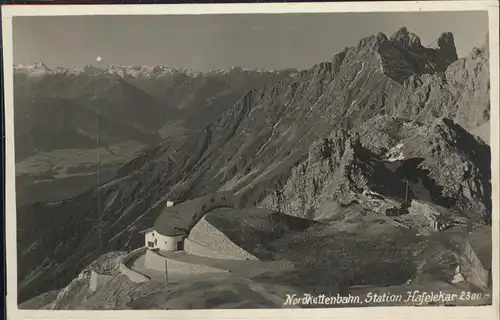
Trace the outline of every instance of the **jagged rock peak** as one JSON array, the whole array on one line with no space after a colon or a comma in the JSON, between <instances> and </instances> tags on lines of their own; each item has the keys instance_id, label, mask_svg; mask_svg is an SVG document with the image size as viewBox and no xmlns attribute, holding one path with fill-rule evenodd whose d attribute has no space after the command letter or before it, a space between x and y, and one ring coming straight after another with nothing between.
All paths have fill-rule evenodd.
<instances>
[{"instance_id":1,"label":"jagged rock peak","mask_svg":"<svg viewBox=\"0 0 500 320\"><path fill-rule=\"evenodd\" d=\"M37 63L27 64L28 65L22 64L18 64L13 66L14 68L14 72L24 74L30 77L37 77L44 76L51 73L52 71L42 62L35 62Z\"/></svg>"},{"instance_id":2,"label":"jagged rock peak","mask_svg":"<svg viewBox=\"0 0 500 320\"><path fill-rule=\"evenodd\" d=\"M474 59L481 55L483 51L479 48L478 47L474 47L472 50L472 51L471 55L473 59Z\"/></svg>"},{"instance_id":3,"label":"jagged rock peak","mask_svg":"<svg viewBox=\"0 0 500 320\"><path fill-rule=\"evenodd\" d=\"M334 66L340 66L342 63L349 49L348 47L345 47L343 50L335 54L333 58L332 57L332 62Z\"/></svg>"},{"instance_id":4,"label":"jagged rock peak","mask_svg":"<svg viewBox=\"0 0 500 320\"><path fill-rule=\"evenodd\" d=\"M438 47L440 52L445 56L453 61L458 59L458 56L456 48L454 41L454 37L452 33L450 32L443 32L439 37L437 41Z\"/></svg>"},{"instance_id":5,"label":"jagged rock peak","mask_svg":"<svg viewBox=\"0 0 500 320\"><path fill-rule=\"evenodd\" d=\"M402 27L394 33L389 39L393 45L404 51L412 49L420 48L422 46L420 38L415 34L411 32L410 33L406 27Z\"/></svg>"},{"instance_id":6,"label":"jagged rock peak","mask_svg":"<svg viewBox=\"0 0 500 320\"><path fill-rule=\"evenodd\" d=\"M32 65L35 67L41 68L45 68L48 69L44 63L40 61Z\"/></svg>"},{"instance_id":7,"label":"jagged rock peak","mask_svg":"<svg viewBox=\"0 0 500 320\"><path fill-rule=\"evenodd\" d=\"M86 65L80 66L76 68L72 71L72 73L77 74L84 73L91 74L95 74L102 73L103 71L103 70L90 64L88 64Z\"/></svg>"},{"instance_id":8,"label":"jagged rock peak","mask_svg":"<svg viewBox=\"0 0 500 320\"><path fill-rule=\"evenodd\" d=\"M375 37L377 41L377 42L382 43L388 41L388 40L387 36L383 33L382 32L378 32L375 36Z\"/></svg>"},{"instance_id":9,"label":"jagged rock peak","mask_svg":"<svg viewBox=\"0 0 500 320\"><path fill-rule=\"evenodd\" d=\"M489 32L487 32L484 38L484 42L480 49L483 52L488 56L489 56Z\"/></svg>"},{"instance_id":10,"label":"jagged rock peak","mask_svg":"<svg viewBox=\"0 0 500 320\"><path fill-rule=\"evenodd\" d=\"M388 39L386 35L380 32L378 32L378 33L362 39L359 41L358 48L361 48L369 46L373 47L374 46L379 46L385 43Z\"/></svg>"},{"instance_id":11,"label":"jagged rock peak","mask_svg":"<svg viewBox=\"0 0 500 320\"><path fill-rule=\"evenodd\" d=\"M23 69L42 69L49 70L49 69L43 62L39 61L39 62L28 64L20 64L14 65L14 69L20 70Z\"/></svg>"}]
</instances>

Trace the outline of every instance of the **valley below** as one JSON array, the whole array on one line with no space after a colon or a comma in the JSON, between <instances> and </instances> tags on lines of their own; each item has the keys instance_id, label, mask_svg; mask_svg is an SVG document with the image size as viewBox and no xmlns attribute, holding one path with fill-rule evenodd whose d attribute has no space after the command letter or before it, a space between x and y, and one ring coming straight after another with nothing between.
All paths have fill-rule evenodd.
<instances>
[{"instance_id":1,"label":"valley below","mask_svg":"<svg viewBox=\"0 0 500 320\"><path fill-rule=\"evenodd\" d=\"M39 153L21 161L16 164L17 172L17 205L24 205L37 202L64 200L75 196L100 183L104 183L112 179L120 166L133 159L148 147L137 143L130 142L97 149L62 149ZM99 179L97 174L99 165Z\"/></svg>"}]
</instances>

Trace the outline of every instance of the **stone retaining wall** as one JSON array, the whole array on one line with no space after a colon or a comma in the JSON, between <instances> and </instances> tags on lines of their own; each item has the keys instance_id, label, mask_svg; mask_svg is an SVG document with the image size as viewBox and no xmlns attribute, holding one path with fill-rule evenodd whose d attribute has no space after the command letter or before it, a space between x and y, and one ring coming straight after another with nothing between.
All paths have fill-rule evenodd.
<instances>
[{"instance_id":1,"label":"stone retaining wall","mask_svg":"<svg viewBox=\"0 0 500 320\"><path fill-rule=\"evenodd\" d=\"M160 271L165 273L165 278L167 282L170 276L177 278L180 276L194 276L206 274L225 273L229 271L217 268L194 263L186 262L181 261L163 256L152 250L147 250L145 254L145 267L149 269L154 270Z\"/></svg>"},{"instance_id":2,"label":"stone retaining wall","mask_svg":"<svg viewBox=\"0 0 500 320\"><path fill-rule=\"evenodd\" d=\"M107 274L102 274L95 272L97 271L92 270L91 273L90 277L89 286L90 291L95 292L99 286L108 281L113 277L113 275Z\"/></svg>"},{"instance_id":3,"label":"stone retaining wall","mask_svg":"<svg viewBox=\"0 0 500 320\"><path fill-rule=\"evenodd\" d=\"M166 257L167 265L167 270L169 277L172 275L198 275L209 274L228 273L229 271L213 267L206 266L204 265L185 262L172 259Z\"/></svg>"},{"instance_id":4,"label":"stone retaining wall","mask_svg":"<svg viewBox=\"0 0 500 320\"><path fill-rule=\"evenodd\" d=\"M184 241L184 248L185 252L195 255L206 257L208 257L218 259L235 259L234 257L229 255L225 255L225 254L212 249L198 242L188 238L187 237Z\"/></svg>"},{"instance_id":5,"label":"stone retaining wall","mask_svg":"<svg viewBox=\"0 0 500 320\"><path fill-rule=\"evenodd\" d=\"M147 248L145 247L141 247L132 251L124 257L122 258L121 263L127 265L133 260L134 260L145 252Z\"/></svg>"},{"instance_id":6,"label":"stone retaining wall","mask_svg":"<svg viewBox=\"0 0 500 320\"><path fill-rule=\"evenodd\" d=\"M133 270L127 266L132 260L134 260L146 251L146 247L141 247L131 252L125 257L124 257L119 265L119 269L120 273L128 277L132 282L139 283L145 282L150 280L148 277Z\"/></svg>"},{"instance_id":7,"label":"stone retaining wall","mask_svg":"<svg viewBox=\"0 0 500 320\"><path fill-rule=\"evenodd\" d=\"M227 236L212 225L203 217L195 226L191 231L188 238L196 243L200 244L211 249L211 251L205 250L197 246L185 247L185 251L189 253L200 255L207 253L212 257L213 252L218 252L224 255L224 256L239 260L258 260L256 257L246 251L230 240ZM195 250L198 252L191 252L188 250Z\"/></svg>"}]
</instances>

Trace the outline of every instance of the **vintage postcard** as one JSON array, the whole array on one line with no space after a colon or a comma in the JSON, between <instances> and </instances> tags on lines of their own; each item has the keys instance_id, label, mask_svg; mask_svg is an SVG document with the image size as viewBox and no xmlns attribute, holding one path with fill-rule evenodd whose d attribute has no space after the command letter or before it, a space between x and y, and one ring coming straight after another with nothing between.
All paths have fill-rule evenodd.
<instances>
[{"instance_id":1,"label":"vintage postcard","mask_svg":"<svg viewBox=\"0 0 500 320\"><path fill-rule=\"evenodd\" d=\"M405 2L98 6L4 6L2 10L6 136L6 198L8 315L13 319L165 318L262 319L498 319L498 86L498 2L494 1Z\"/></svg>"}]
</instances>

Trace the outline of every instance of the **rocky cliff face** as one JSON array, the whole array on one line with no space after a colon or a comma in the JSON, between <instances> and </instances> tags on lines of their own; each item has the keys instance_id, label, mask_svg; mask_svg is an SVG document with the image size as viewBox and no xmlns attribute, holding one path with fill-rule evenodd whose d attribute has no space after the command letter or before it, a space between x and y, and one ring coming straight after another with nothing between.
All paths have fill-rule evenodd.
<instances>
[{"instance_id":1,"label":"rocky cliff face","mask_svg":"<svg viewBox=\"0 0 500 320\"><path fill-rule=\"evenodd\" d=\"M379 116L371 119L357 131L352 134L342 129L335 132L330 137L319 140L312 144L307 159L294 168L284 187L276 190L265 198L262 204L268 208L311 219L324 219L333 218L339 208L348 206L353 203L362 204L366 209L388 215L391 210L404 207L404 203L413 200L420 200L434 203L447 208L459 210L475 221L486 221L491 213L490 151L486 145L449 119L439 118L427 125L419 124L388 116Z\"/></svg>"},{"instance_id":2,"label":"rocky cliff face","mask_svg":"<svg viewBox=\"0 0 500 320\"><path fill-rule=\"evenodd\" d=\"M344 49L331 59L262 87L250 90L217 118L197 132L191 133L182 140L167 140L122 167L113 181L60 203L44 203L18 209L20 286L22 299L67 283L82 268L102 251L119 250L126 244L139 245L142 240L136 231L151 226L165 199L183 201L216 190L232 190L239 193L244 205L260 204L288 214L315 219L332 219L342 214L342 208L357 203L365 208L386 215L405 208L408 199L419 199L457 210L474 221L485 220L490 215L489 148L466 131L489 120L489 114L485 111L479 117L468 112L470 105L479 110L488 110L488 51L476 49L471 56L457 60L452 34L445 33L437 40L438 48L424 48L416 35L403 28L390 37L378 34L362 39L357 46ZM104 218L103 248L99 248L97 230L94 225L101 207ZM477 91L484 93L464 92L465 88Z\"/></svg>"},{"instance_id":3,"label":"rocky cliff face","mask_svg":"<svg viewBox=\"0 0 500 320\"><path fill-rule=\"evenodd\" d=\"M489 56L487 43L481 48L474 48L468 56L455 61L445 68L444 72L417 74L410 76L397 91L394 96L394 102L391 107L393 115L423 122L431 120L437 117L448 117L467 129L473 129L489 122Z\"/></svg>"},{"instance_id":4,"label":"rocky cliff face","mask_svg":"<svg viewBox=\"0 0 500 320\"><path fill-rule=\"evenodd\" d=\"M358 129L361 139L349 136L346 130L339 130L329 137L318 140L311 145L308 158L292 170L292 175L283 189L277 189L261 203L267 207L313 218L326 218L334 212L333 208L362 200L363 191L371 190L367 180L371 178L373 192L392 194L390 198L400 198L389 206L400 207L404 196L397 190L406 190L403 181L412 180L426 184L427 192L434 198L428 199L446 207L456 206L461 210L474 213L486 219L491 212L490 161L490 149L463 128L473 129L489 122L489 81L487 45L474 49L470 55L458 61L452 35L444 32L438 40L438 49L423 48L418 37L402 28L389 39L379 33L375 38L382 63L383 72L393 78L403 80L401 85L390 91L388 100L381 112L392 116L375 116ZM402 162L396 166L405 167L405 174L396 174L387 168L393 161ZM403 53L415 54L417 52L421 54L417 60L402 59ZM360 172L356 162L362 163L365 171ZM417 197L410 186L410 197Z\"/></svg>"}]
</instances>

